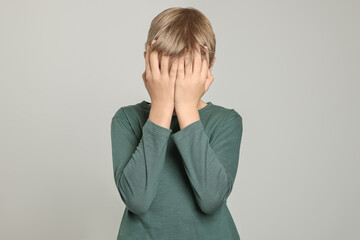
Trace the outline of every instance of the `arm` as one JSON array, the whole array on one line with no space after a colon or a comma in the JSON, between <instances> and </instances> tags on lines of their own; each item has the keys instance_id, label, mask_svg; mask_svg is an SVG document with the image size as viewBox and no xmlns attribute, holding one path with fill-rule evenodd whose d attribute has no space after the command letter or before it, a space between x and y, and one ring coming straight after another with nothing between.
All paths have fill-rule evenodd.
<instances>
[{"instance_id":1,"label":"arm","mask_svg":"<svg viewBox=\"0 0 360 240\"><path fill-rule=\"evenodd\" d=\"M112 118L111 127L111 133L112 151L114 178L118 190L123 201L129 210L139 215L147 212L155 196L159 182L160 174L164 165L167 145L170 134L173 130L157 125L148 119L142 128L142 136L140 141L133 131L127 119L125 112L122 108L118 115Z\"/></svg>"},{"instance_id":2,"label":"arm","mask_svg":"<svg viewBox=\"0 0 360 240\"><path fill-rule=\"evenodd\" d=\"M215 131L210 143L208 137L200 120L195 121L179 131L171 135L182 157L185 169L191 183L198 204L202 211L207 214L214 214L226 201L232 190L238 166L240 146L243 128L241 116L235 111L231 110L230 115Z\"/></svg>"}]
</instances>

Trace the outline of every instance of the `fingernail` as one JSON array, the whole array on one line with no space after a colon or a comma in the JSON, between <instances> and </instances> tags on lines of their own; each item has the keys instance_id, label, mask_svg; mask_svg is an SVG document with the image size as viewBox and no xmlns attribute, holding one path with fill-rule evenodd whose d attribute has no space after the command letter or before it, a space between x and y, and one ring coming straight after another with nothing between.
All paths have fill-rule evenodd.
<instances>
[{"instance_id":1,"label":"fingernail","mask_svg":"<svg viewBox=\"0 0 360 240\"><path fill-rule=\"evenodd\" d=\"M151 43L151 45L157 40L155 39L153 39Z\"/></svg>"}]
</instances>

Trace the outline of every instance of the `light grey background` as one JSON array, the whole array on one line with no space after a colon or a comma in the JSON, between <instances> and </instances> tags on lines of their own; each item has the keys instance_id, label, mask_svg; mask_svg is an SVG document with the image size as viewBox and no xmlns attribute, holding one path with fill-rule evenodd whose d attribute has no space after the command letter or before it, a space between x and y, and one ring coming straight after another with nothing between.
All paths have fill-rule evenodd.
<instances>
[{"instance_id":1,"label":"light grey background","mask_svg":"<svg viewBox=\"0 0 360 240\"><path fill-rule=\"evenodd\" d=\"M237 178L227 203L243 240L319 240L360 239L359 176L360 144L360 2L355 0L317 1L196 1L145 1L139 2L98 0L84 1L75 0L39 1L0 0L0 7L0 105L1 109L0 222L0 239L59 240L83 240L116 239L124 207L114 183L111 157L110 124L113 113L122 106L150 100L141 77L145 66L143 57L144 45L151 20L164 9L175 6L199 8L212 23L217 38L216 59L213 71L215 80L203 99L228 108L234 108L243 118L244 127Z\"/></svg>"}]
</instances>

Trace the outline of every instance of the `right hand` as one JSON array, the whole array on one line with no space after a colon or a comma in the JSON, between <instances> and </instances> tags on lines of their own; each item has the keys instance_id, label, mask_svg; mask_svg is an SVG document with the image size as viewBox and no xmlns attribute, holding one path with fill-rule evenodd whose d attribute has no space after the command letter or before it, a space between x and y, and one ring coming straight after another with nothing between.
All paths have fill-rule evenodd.
<instances>
[{"instance_id":1,"label":"right hand","mask_svg":"<svg viewBox=\"0 0 360 240\"><path fill-rule=\"evenodd\" d=\"M146 52L145 61L146 69L142 75L144 82L146 88L150 96L151 100L151 105L171 110L171 113L174 108L175 86L175 82L176 78L178 63L178 59L173 62L169 73L169 56L165 54L161 58L161 65L159 69L159 59L158 52L155 50L149 53L150 44L148 44L146 48ZM152 44L157 40L153 40Z\"/></svg>"}]
</instances>

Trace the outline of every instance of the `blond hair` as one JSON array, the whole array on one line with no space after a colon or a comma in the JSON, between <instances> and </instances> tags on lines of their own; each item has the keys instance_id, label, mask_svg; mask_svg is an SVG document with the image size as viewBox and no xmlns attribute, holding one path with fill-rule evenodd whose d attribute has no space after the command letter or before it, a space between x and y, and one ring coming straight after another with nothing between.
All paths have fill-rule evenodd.
<instances>
[{"instance_id":1,"label":"blond hair","mask_svg":"<svg viewBox=\"0 0 360 240\"><path fill-rule=\"evenodd\" d=\"M193 60L193 51L196 43L199 43L201 52L202 60L205 56L205 46L207 46L209 53L209 69L215 55L215 48L216 42L215 35L209 20L207 18L201 11L191 7L187 8L173 7L165 10L160 13L152 20L145 45L145 51L146 49L146 45L156 38L156 42L149 48L150 53L154 50L158 51L160 62L162 56L165 54L169 56L169 68L174 60L184 55L187 48L191 53L191 60Z\"/></svg>"}]
</instances>

